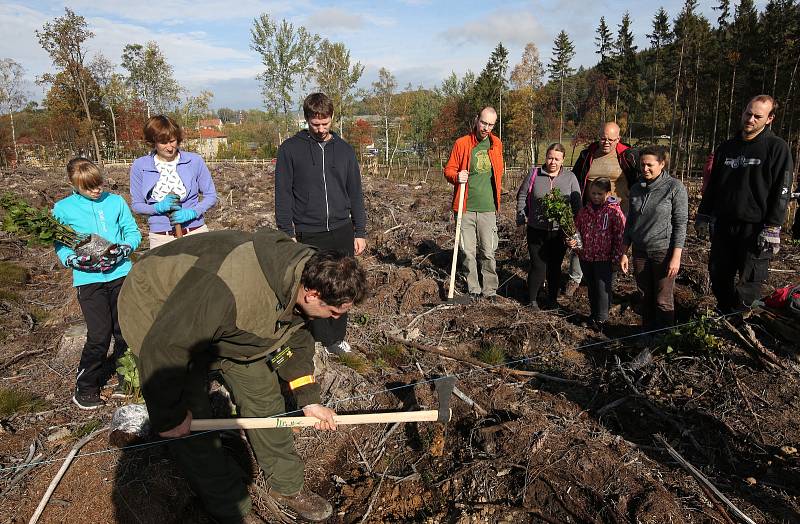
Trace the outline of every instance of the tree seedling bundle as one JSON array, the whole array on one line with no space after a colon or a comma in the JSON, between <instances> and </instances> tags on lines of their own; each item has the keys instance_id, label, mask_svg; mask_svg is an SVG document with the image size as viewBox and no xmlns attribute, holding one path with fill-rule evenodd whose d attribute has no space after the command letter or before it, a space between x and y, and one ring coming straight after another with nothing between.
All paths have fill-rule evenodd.
<instances>
[{"instance_id":1,"label":"tree seedling bundle","mask_svg":"<svg viewBox=\"0 0 800 524\"><path fill-rule=\"evenodd\" d=\"M74 250L78 256L90 255L92 262L99 262L101 257L106 254L113 244L97 234L84 234L76 232L73 228L62 223L47 210L34 208L23 199L7 192L0 199L0 205L6 212L2 225L2 229L27 240L31 243L47 244L57 242L64 244Z\"/></svg>"},{"instance_id":2,"label":"tree seedling bundle","mask_svg":"<svg viewBox=\"0 0 800 524\"><path fill-rule=\"evenodd\" d=\"M553 188L551 192L546 195L539 200L540 206L542 213L546 219L556 224L564 233L567 239L572 239L577 241L577 248L582 247L582 241L579 234L576 230L573 212L570 204L566 197L563 196L558 188Z\"/></svg>"}]
</instances>

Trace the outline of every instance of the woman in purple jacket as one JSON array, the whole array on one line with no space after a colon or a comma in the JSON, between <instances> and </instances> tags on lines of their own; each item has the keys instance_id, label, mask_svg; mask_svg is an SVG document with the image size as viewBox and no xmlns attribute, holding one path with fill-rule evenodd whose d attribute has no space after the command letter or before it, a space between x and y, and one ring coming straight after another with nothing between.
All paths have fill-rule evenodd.
<instances>
[{"instance_id":1,"label":"woman in purple jacket","mask_svg":"<svg viewBox=\"0 0 800 524\"><path fill-rule=\"evenodd\" d=\"M144 138L152 150L150 154L136 159L131 167L130 178L131 207L135 213L148 216L149 244L151 249L167 243L181 236L203 233L209 230L204 221L204 213L214 206L217 200L215 188L209 170L200 155L178 149L184 137L181 127L172 119L161 114L150 118L144 128Z\"/></svg>"}]
</instances>

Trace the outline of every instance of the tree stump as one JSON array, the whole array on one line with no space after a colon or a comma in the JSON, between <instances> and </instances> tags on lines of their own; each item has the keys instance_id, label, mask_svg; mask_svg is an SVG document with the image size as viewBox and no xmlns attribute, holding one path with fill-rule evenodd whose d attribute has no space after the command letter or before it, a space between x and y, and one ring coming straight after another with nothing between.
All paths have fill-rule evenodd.
<instances>
[{"instance_id":1,"label":"tree stump","mask_svg":"<svg viewBox=\"0 0 800 524\"><path fill-rule=\"evenodd\" d=\"M55 358L57 362L70 369L76 369L80 361L81 354L86 340L87 330L85 323L81 323L69 326L64 333L58 347Z\"/></svg>"}]
</instances>

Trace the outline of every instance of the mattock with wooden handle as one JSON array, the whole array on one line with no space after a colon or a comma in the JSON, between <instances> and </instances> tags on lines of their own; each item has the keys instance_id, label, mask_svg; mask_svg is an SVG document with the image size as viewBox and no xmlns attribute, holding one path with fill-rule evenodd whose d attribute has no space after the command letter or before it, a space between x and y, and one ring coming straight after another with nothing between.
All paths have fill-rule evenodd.
<instances>
[{"instance_id":1,"label":"mattock with wooden handle","mask_svg":"<svg viewBox=\"0 0 800 524\"><path fill-rule=\"evenodd\" d=\"M453 414L449 404L455 383L455 377L445 377L440 379L436 379L434 383L439 403L439 410L429 410L341 415L334 416L334 420L337 425L350 425L376 423L420 422L429 421L448 422ZM315 417L300 416L298 417L262 417L207 419L193 419L191 425L191 431L227 430L232 429L262 429L304 427L312 426L321 421Z\"/></svg>"}]
</instances>

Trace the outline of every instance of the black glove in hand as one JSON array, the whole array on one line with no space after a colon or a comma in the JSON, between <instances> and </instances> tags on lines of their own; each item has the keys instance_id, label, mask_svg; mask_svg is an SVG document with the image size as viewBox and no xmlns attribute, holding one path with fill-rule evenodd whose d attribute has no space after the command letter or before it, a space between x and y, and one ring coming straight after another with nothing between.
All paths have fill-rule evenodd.
<instances>
[{"instance_id":1,"label":"black glove in hand","mask_svg":"<svg viewBox=\"0 0 800 524\"><path fill-rule=\"evenodd\" d=\"M703 240L708 240L710 236L710 220L706 217L701 215L696 218L694 226L696 235L698 239Z\"/></svg>"}]
</instances>

